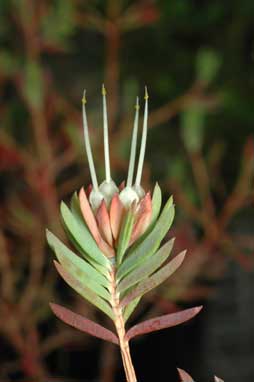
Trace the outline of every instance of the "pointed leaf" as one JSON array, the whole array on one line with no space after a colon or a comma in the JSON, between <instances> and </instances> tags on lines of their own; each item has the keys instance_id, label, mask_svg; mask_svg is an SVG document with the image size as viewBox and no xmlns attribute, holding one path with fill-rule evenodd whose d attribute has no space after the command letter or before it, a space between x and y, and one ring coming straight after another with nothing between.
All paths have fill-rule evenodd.
<instances>
[{"instance_id":1,"label":"pointed leaf","mask_svg":"<svg viewBox=\"0 0 254 382\"><path fill-rule=\"evenodd\" d=\"M190 375L186 372L183 370L179 368L177 368L179 375L181 379L181 381L179 382L194 382L194 381Z\"/></svg>"},{"instance_id":2,"label":"pointed leaf","mask_svg":"<svg viewBox=\"0 0 254 382\"><path fill-rule=\"evenodd\" d=\"M124 255L129 245L129 243L133 227L134 221L134 215L132 210L130 209L125 216L121 227L120 233L117 250L117 264L121 264Z\"/></svg>"},{"instance_id":3,"label":"pointed leaf","mask_svg":"<svg viewBox=\"0 0 254 382\"><path fill-rule=\"evenodd\" d=\"M77 193L75 192L72 197L71 200L71 211L76 220L80 226L82 230L86 230L90 235L90 232L84 220L80 207L79 199ZM71 240L73 244L82 256L97 270L103 275L108 275L108 270L99 264L90 257L88 257L86 252L84 250L70 233L69 231L68 233L69 239Z\"/></svg>"},{"instance_id":4,"label":"pointed leaf","mask_svg":"<svg viewBox=\"0 0 254 382\"><path fill-rule=\"evenodd\" d=\"M96 242L98 246L104 255L110 258L115 256L114 250L104 241L99 231L94 215L89 202L87 198L86 194L83 188L79 192L80 208L86 223Z\"/></svg>"},{"instance_id":5,"label":"pointed leaf","mask_svg":"<svg viewBox=\"0 0 254 382\"><path fill-rule=\"evenodd\" d=\"M111 202L110 209L110 220L112 233L115 240L117 239L120 231L121 223L123 215L124 209L124 208L120 200L119 195L117 192L113 197Z\"/></svg>"},{"instance_id":6,"label":"pointed leaf","mask_svg":"<svg viewBox=\"0 0 254 382\"><path fill-rule=\"evenodd\" d=\"M68 309L57 304L51 303L49 305L56 316L65 323L81 331L89 334L93 336L113 343L117 345L120 343L117 337L114 333L100 325L80 315L75 313Z\"/></svg>"},{"instance_id":7,"label":"pointed leaf","mask_svg":"<svg viewBox=\"0 0 254 382\"><path fill-rule=\"evenodd\" d=\"M107 278L109 273L109 268L104 266L100 264L91 257L87 255L87 254L84 250L67 229L65 226L68 236L68 237L74 246L79 252L86 261L99 272Z\"/></svg>"},{"instance_id":8,"label":"pointed leaf","mask_svg":"<svg viewBox=\"0 0 254 382\"><path fill-rule=\"evenodd\" d=\"M151 275L153 273L164 263L170 254L174 243L174 239L171 239L159 249L157 253L147 260L145 263L138 267L132 272L122 279L117 288L117 291L121 293L123 292L140 281Z\"/></svg>"},{"instance_id":9,"label":"pointed leaf","mask_svg":"<svg viewBox=\"0 0 254 382\"><path fill-rule=\"evenodd\" d=\"M125 297L124 298L121 302L121 306L123 307L130 303L132 300L139 296L141 296L153 289L163 282L179 268L183 261L186 253L186 251L183 251L172 260L166 265L149 278L142 282Z\"/></svg>"},{"instance_id":10,"label":"pointed leaf","mask_svg":"<svg viewBox=\"0 0 254 382\"><path fill-rule=\"evenodd\" d=\"M79 257L67 247L52 233L48 230L46 230L46 234L48 243L53 250L54 250L57 257L60 263L64 265L68 266L68 262L75 264L79 268L90 278L95 282L106 287L109 285L109 281L104 276L91 266L88 262L84 260Z\"/></svg>"},{"instance_id":11,"label":"pointed leaf","mask_svg":"<svg viewBox=\"0 0 254 382\"><path fill-rule=\"evenodd\" d=\"M107 289L106 289L93 278L90 274L94 276L94 272L90 273L92 267L88 267L84 260L73 254L68 253L67 251L63 252L59 252L56 248L55 252L58 259L61 264L66 271L76 280L80 282L80 284L84 285L93 291L99 296L109 301L111 300L111 296ZM56 241L52 234L48 233L47 237L48 237L49 242ZM66 255L67 252L67 257Z\"/></svg>"},{"instance_id":12,"label":"pointed leaf","mask_svg":"<svg viewBox=\"0 0 254 382\"><path fill-rule=\"evenodd\" d=\"M105 200L103 200L97 211L96 216L97 223L101 234L102 234L104 240L106 240L108 244L112 247L113 245L113 241L110 222L109 216L106 205Z\"/></svg>"},{"instance_id":13,"label":"pointed leaf","mask_svg":"<svg viewBox=\"0 0 254 382\"><path fill-rule=\"evenodd\" d=\"M153 255L159 247L162 240L167 233L173 221L174 215L174 211L173 200L171 196L166 204L156 224L152 230L149 234L140 245L131 250L126 259L120 266L117 272L117 279L121 280L120 279L142 263L147 260L147 258Z\"/></svg>"},{"instance_id":14,"label":"pointed leaf","mask_svg":"<svg viewBox=\"0 0 254 382\"><path fill-rule=\"evenodd\" d=\"M151 225L156 221L159 215L161 207L162 199L161 189L160 188L157 182L154 188L152 199L152 212Z\"/></svg>"},{"instance_id":15,"label":"pointed leaf","mask_svg":"<svg viewBox=\"0 0 254 382\"><path fill-rule=\"evenodd\" d=\"M140 301L142 296L140 297L138 297L130 302L124 309L123 318L124 316L124 321L127 322L127 321L137 306L139 302Z\"/></svg>"},{"instance_id":16,"label":"pointed leaf","mask_svg":"<svg viewBox=\"0 0 254 382\"><path fill-rule=\"evenodd\" d=\"M137 248L140 243L144 241L144 240L152 230L153 229L157 219L160 212L161 205L162 199L161 191L159 185L158 187L158 183L156 183L153 193L152 202L152 216L150 220L150 223L148 227L142 235L137 239L133 245L132 249Z\"/></svg>"},{"instance_id":17,"label":"pointed leaf","mask_svg":"<svg viewBox=\"0 0 254 382\"><path fill-rule=\"evenodd\" d=\"M139 209L136 215L136 219L132 232L129 245L131 245L140 237L144 234L151 221L152 209L152 203L150 194L149 191L141 201L140 204Z\"/></svg>"},{"instance_id":18,"label":"pointed leaf","mask_svg":"<svg viewBox=\"0 0 254 382\"><path fill-rule=\"evenodd\" d=\"M91 235L89 231L85 229L85 226L81 226L75 218L74 216L67 206L62 201L61 206L61 212L65 226L78 244L85 252L89 256L94 260L100 264L106 267L110 267L109 261L100 250Z\"/></svg>"},{"instance_id":19,"label":"pointed leaf","mask_svg":"<svg viewBox=\"0 0 254 382\"><path fill-rule=\"evenodd\" d=\"M98 296L91 290L77 280L72 277L60 264L55 261L54 262L55 266L58 272L68 285L72 288L83 297L92 304L94 305L101 310L113 320L114 320L114 315L111 308L108 303Z\"/></svg>"},{"instance_id":20,"label":"pointed leaf","mask_svg":"<svg viewBox=\"0 0 254 382\"><path fill-rule=\"evenodd\" d=\"M178 312L165 315L148 320L134 326L126 333L126 338L129 340L134 337L148 333L171 327L175 326L187 321L192 318L199 313L203 306L188 309Z\"/></svg>"},{"instance_id":21,"label":"pointed leaf","mask_svg":"<svg viewBox=\"0 0 254 382\"><path fill-rule=\"evenodd\" d=\"M215 382L223 382L225 381L221 379L216 376L214 378Z\"/></svg>"},{"instance_id":22,"label":"pointed leaf","mask_svg":"<svg viewBox=\"0 0 254 382\"><path fill-rule=\"evenodd\" d=\"M100 235L96 221L92 209L88 200L85 192L83 188L82 187L79 193L80 208L84 219L93 237L97 243L98 244L101 238Z\"/></svg>"}]
</instances>

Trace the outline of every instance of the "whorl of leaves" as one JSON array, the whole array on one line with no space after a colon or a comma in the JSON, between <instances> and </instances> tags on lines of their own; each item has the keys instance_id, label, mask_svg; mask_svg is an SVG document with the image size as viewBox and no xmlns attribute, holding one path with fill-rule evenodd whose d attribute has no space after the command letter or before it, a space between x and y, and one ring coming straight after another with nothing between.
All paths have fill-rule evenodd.
<instances>
[{"instance_id":1,"label":"whorl of leaves","mask_svg":"<svg viewBox=\"0 0 254 382\"><path fill-rule=\"evenodd\" d=\"M161 243L171 226L174 218L174 208L172 196L170 197L161 212L161 190L156 183L152 200L152 217L151 222L143 235L133 244L129 247L130 232L133 221L127 213L122 228L115 261L106 257L99 248L82 216L78 199L76 193L72 196L70 209L62 201L61 208L62 221L66 232L75 249L75 252L62 243L53 233L47 230L47 239L58 260L55 264L57 270L66 283L84 298L103 312L115 322L114 312L112 308L111 281L110 273L114 270L116 291L120 297L120 306L126 322L144 294L158 286L180 267L185 257L185 251L168 261L175 240L171 239L160 248ZM66 323L82 331L111 342L118 344L118 340L115 334L107 329L71 311L56 304L51 304L52 309L56 316ZM201 307L190 309L154 318L133 327L125 334L128 340L138 335L177 325L190 319L200 311Z\"/></svg>"}]
</instances>

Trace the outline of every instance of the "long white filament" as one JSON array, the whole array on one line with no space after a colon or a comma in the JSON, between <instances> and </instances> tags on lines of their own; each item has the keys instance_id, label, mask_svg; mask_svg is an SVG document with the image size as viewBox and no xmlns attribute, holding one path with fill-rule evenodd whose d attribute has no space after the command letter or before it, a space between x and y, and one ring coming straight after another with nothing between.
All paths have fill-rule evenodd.
<instances>
[{"instance_id":1,"label":"long white filament","mask_svg":"<svg viewBox=\"0 0 254 382\"><path fill-rule=\"evenodd\" d=\"M103 106L103 121L104 141L104 150L105 164L105 168L106 182L108 182L108 184L111 180L110 167L109 147L108 128L107 110L106 99L106 90L104 84L102 86Z\"/></svg>"},{"instance_id":2,"label":"long white filament","mask_svg":"<svg viewBox=\"0 0 254 382\"><path fill-rule=\"evenodd\" d=\"M129 164L127 182L127 187L131 187L132 186L134 170L136 154L137 138L138 129L139 115L139 107L140 109L139 103L139 99L137 96L135 108L136 109L134 123L133 131L132 136L131 148Z\"/></svg>"},{"instance_id":3,"label":"long white filament","mask_svg":"<svg viewBox=\"0 0 254 382\"><path fill-rule=\"evenodd\" d=\"M143 124L143 128L141 141L141 145L139 159L136 178L135 185L135 186L139 187L140 186L143 168L145 152L147 136L147 132L148 112L148 101L149 95L148 97L147 87L145 87L145 97L144 95L145 103L144 117Z\"/></svg>"},{"instance_id":4,"label":"long white filament","mask_svg":"<svg viewBox=\"0 0 254 382\"><path fill-rule=\"evenodd\" d=\"M84 136L86 152L88 160L89 167L92 181L92 184L95 191L98 191L98 183L94 164L91 147L89 135L87 118L86 113L86 106L85 108L86 100L86 90L84 90L82 101L82 105L83 123Z\"/></svg>"}]
</instances>

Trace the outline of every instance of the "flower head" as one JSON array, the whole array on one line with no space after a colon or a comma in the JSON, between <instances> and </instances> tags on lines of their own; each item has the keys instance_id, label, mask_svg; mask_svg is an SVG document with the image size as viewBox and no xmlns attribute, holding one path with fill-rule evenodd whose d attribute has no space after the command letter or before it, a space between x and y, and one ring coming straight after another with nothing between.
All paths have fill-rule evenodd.
<instances>
[{"instance_id":1,"label":"flower head","mask_svg":"<svg viewBox=\"0 0 254 382\"><path fill-rule=\"evenodd\" d=\"M139 116L139 100L137 97L135 108L135 114L129 162L128 173L126 182L118 187L111 177L109 146L106 90L103 84L102 88L103 106L103 127L105 170L105 180L99 184L97 178L92 152L89 135L86 111L86 94L85 90L82 100L83 121L85 145L88 161L92 184L85 190L81 189L79 195L80 206L83 216L90 231L102 252L108 257L114 257L120 233L128 214L133 221L131 225L131 229L128 246L135 242L145 231L150 222L152 213L152 206L150 193L145 193L141 185L141 182L144 160L147 136L148 110L148 95L147 88L145 88L145 104L142 137L135 181L134 174L137 147L137 143Z\"/></svg>"}]
</instances>

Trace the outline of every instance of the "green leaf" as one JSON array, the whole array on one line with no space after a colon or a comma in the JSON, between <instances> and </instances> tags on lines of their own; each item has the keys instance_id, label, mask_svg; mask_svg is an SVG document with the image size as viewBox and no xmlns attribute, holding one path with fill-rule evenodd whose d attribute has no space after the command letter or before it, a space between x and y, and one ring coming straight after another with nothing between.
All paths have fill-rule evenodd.
<instances>
[{"instance_id":1,"label":"green leaf","mask_svg":"<svg viewBox=\"0 0 254 382\"><path fill-rule=\"evenodd\" d=\"M153 193L152 200L152 216L150 225L151 225L156 222L160 212L162 200L162 195L161 190L157 182L156 182Z\"/></svg>"},{"instance_id":2,"label":"green leaf","mask_svg":"<svg viewBox=\"0 0 254 382\"><path fill-rule=\"evenodd\" d=\"M173 247L174 239L173 239L164 244L158 251L158 252L151 257L144 263L143 263L132 272L119 283L117 290L120 293L122 293L140 281L144 279L149 276L157 270L169 256Z\"/></svg>"},{"instance_id":3,"label":"green leaf","mask_svg":"<svg viewBox=\"0 0 254 382\"><path fill-rule=\"evenodd\" d=\"M59 240L55 235L48 230L46 230L46 232L47 240L52 249L55 251L56 255L60 254L61 257L65 256L64 257L74 263L78 266L81 266L85 273L86 272L95 281L100 284L106 287L110 284L107 278L91 266L87 261L82 259L79 257Z\"/></svg>"},{"instance_id":4,"label":"green leaf","mask_svg":"<svg viewBox=\"0 0 254 382\"><path fill-rule=\"evenodd\" d=\"M149 258L149 257L153 255L159 247L160 243L167 233L173 221L174 213L173 199L174 198L170 197L163 210L156 224L152 230L142 243L137 247L130 251L130 253L124 262L120 266L117 272L117 279L118 281L123 278L123 277Z\"/></svg>"},{"instance_id":5,"label":"green leaf","mask_svg":"<svg viewBox=\"0 0 254 382\"><path fill-rule=\"evenodd\" d=\"M117 264L121 264L123 257L125 254L128 247L133 227L134 221L134 215L133 213L130 209L127 213L121 226L121 230L120 232L117 250Z\"/></svg>"},{"instance_id":6,"label":"green leaf","mask_svg":"<svg viewBox=\"0 0 254 382\"><path fill-rule=\"evenodd\" d=\"M67 227L65 227L68 237L74 246L79 252L85 260L86 260L97 270L103 275L107 277L109 273L107 268L104 266L100 264L89 256L87 254L84 250L79 244L68 230Z\"/></svg>"},{"instance_id":7,"label":"green leaf","mask_svg":"<svg viewBox=\"0 0 254 382\"><path fill-rule=\"evenodd\" d=\"M124 309L123 318L124 316L124 321L126 322L129 318L135 309L141 299L142 296L138 297L130 302Z\"/></svg>"},{"instance_id":8,"label":"green leaf","mask_svg":"<svg viewBox=\"0 0 254 382\"><path fill-rule=\"evenodd\" d=\"M76 192L72 195L71 202L71 211L75 218L82 228L82 229L86 230L90 235L90 232L83 217L80 207L78 196ZM71 240L74 245L83 257L88 260L91 265L95 268L102 274L106 276L108 275L108 271L104 267L100 265L92 259L89 257L88 259L86 253L74 238L74 237L69 234Z\"/></svg>"},{"instance_id":9,"label":"green leaf","mask_svg":"<svg viewBox=\"0 0 254 382\"><path fill-rule=\"evenodd\" d=\"M66 227L73 237L78 244L89 257L101 265L105 267L110 268L110 263L100 250L91 235L86 226L79 223L73 214L66 205L62 201L61 206L61 213Z\"/></svg>"},{"instance_id":10,"label":"green leaf","mask_svg":"<svg viewBox=\"0 0 254 382\"><path fill-rule=\"evenodd\" d=\"M107 300L110 300L111 297L109 293L104 287L110 283L87 262L76 255L70 250L55 236L49 231L47 231L47 239L49 244L53 249L59 261L62 265L64 269L68 271L75 279L79 280L81 284L85 284L89 288L98 294L98 295Z\"/></svg>"},{"instance_id":11,"label":"green leaf","mask_svg":"<svg viewBox=\"0 0 254 382\"><path fill-rule=\"evenodd\" d=\"M126 296L124 298L121 302L121 306L123 307L130 303L133 299L135 299L140 296L142 296L159 285L164 281L178 269L182 263L184 259L186 252L185 250L175 257L175 258L149 278L144 281L141 283Z\"/></svg>"},{"instance_id":12,"label":"green leaf","mask_svg":"<svg viewBox=\"0 0 254 382\"><path fill-rule=\"evenodd\" d=\"M55 261L54 262L54 263L58 272L68 285L72 288L79 294L92 304L102 311L107 315L113 320L114 320L114 315L112 310L109 304L100 297L90 289L86 287L86 286L82 284L63 268L62 265Z\"/></svg>"}]
</instances>

